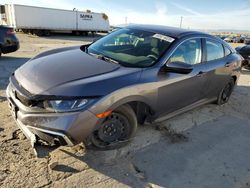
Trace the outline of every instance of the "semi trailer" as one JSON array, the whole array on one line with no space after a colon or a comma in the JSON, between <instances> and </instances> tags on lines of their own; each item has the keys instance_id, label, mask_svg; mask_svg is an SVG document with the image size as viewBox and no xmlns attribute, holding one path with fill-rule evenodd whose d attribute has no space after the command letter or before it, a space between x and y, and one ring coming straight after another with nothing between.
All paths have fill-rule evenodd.
<instances>
[{"instance_id":1,"label":"semi trailer","mask_svg":"<svg viewBox=\"0 0 250 188\"><path fill-rule=\"evenodd\" d=\"M30 33L38 35L48 35L52 32L74 33L79 35L80 34L86 34L89 32L108 32L110 27L108 17L105 13L97 13L89 11L67 10L58 9L32 6L13 4L6 4L0 6L1 25L7 25L13 27L17 31L22 31L25 33Z\"/></svg>"}]
</instances>

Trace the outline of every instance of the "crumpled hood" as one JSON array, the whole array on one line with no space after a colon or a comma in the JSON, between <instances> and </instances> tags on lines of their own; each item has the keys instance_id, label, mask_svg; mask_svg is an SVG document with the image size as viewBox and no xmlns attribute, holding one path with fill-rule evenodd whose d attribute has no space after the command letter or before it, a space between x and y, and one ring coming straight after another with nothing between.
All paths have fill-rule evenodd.
<instances>
[{"instance_id":1,"label":"crumpled hood","mask_svg":"<svg viewBox=\"0 0 250 188\"><path fill-rule=\"evenodd\" d=\"M53 87L76 80L87 78L111 72L119 68L120 66L115 64L109 63L95 58L89 55L84 52L79 48L65 48L65 50L60 49L58 50L51 50L54 52L52 53L47 52L32 59L19 68L15 73L15 77L18 82L28 91L33 94L39 94Z\"/></svg>"}]
</instances>

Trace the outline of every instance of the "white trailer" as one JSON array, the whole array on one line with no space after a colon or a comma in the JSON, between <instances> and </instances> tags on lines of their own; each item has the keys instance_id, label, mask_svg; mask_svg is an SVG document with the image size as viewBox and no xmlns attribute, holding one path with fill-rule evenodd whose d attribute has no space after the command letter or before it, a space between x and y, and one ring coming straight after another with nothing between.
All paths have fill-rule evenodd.
<instances>
[{"instance_id":1,"label":"white trailer","mask_svg":"<svg viewBox=\"0 0 250 188\"><path fill-rule=\"evenodd\" d=\"M1 22L12 27L17 30L22 30L23 32L27 32L35 34L40 35L46 34L47 35L51 32L74 32L77 34L87 34L87 32L108 32L110 27L108 17L107 15L102 13L86 12L70 10L54 9L50 8L38 7L22 5L12 4L1 5L0 13L1 15Z\"/></svg>"}]
</instances>

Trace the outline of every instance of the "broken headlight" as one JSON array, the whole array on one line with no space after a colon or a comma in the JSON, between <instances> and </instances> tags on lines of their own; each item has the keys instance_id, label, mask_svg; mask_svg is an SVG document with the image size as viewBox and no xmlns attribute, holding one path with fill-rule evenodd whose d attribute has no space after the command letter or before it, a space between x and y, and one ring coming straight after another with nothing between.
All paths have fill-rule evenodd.
<instances>
[{"instance_id":1,"label":"broken headlight","mask_svg":"<svg viewBox=\"0 0 250 188\"><path fill-rule=\"evenodd\" d=\"M53 100L45 101L44 103L44 107L49 110L52 110L58 112L66 112L80 110L84 108L87 104L90 101L87 99L78 99L74 100Z\"/></svg>"}]
</instances>

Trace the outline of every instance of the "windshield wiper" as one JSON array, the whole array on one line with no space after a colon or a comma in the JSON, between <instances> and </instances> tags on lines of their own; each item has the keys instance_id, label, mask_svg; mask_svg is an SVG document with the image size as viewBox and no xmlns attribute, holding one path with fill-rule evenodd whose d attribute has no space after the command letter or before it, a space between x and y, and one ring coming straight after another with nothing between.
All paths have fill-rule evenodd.
<instances>
[{"instance_id":1,"label":"windshield wiper","mask_svg":"<svg viewBox=\"0 0 250 188\"><path fill-rule=\"evenodd\" d=\"M103 60L107 62L118 64L121 64L119 62L109 57L102 54L96 54L91 52L87 53L89 54L96 57L97 58Z\"/></svg>"},{"instance_id":2,"label":"windshield wiper","mask_svg":"<svg viewBox=\"0 0 250 188\"><path fill-rule=\"evenodd\" d=\"M106 61L117 64L121 64L119 62L109 57L102 55L100 55L102 60Z\"/></svg>"}]
</instances>

